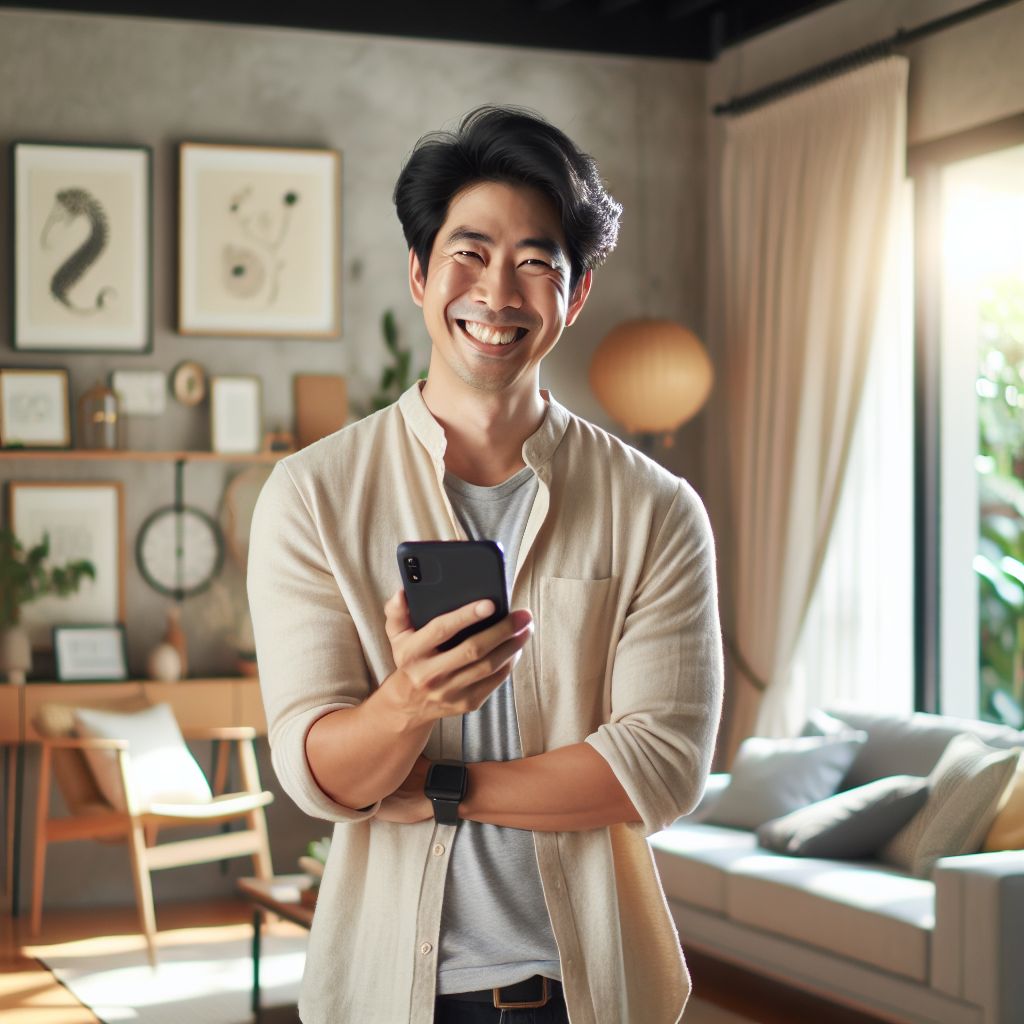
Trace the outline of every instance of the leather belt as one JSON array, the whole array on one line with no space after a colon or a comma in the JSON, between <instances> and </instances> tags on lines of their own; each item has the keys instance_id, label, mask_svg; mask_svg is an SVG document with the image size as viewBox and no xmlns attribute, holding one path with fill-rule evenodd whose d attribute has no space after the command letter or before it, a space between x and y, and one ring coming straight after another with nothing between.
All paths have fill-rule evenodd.
<instances>
[{"instance_id":1,"label":"leather belt","mask_svg":"<svg viewBox=\"0 0 1024 1024\"><path fill-rule=\"evenodd\" d=\"M563 987L559 981L535 974L532 978L510 985L471 992L444 994L439 998L466 1001L490 1003L496 1008L503 1009L515 1009L538 1008L546 1005L549 1000L561 996Z\"/></svg>"}]
</instances>

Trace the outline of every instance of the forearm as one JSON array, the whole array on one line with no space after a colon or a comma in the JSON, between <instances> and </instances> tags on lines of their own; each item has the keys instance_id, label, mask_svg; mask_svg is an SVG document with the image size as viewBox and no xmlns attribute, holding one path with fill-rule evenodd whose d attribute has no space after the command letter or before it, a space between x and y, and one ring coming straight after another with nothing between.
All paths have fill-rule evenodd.
<instances>
[{"instance_id":1,"label":"forearm","mask_svg":"<svg viewBox=\"0 0 1024 1024\"><path fill-rule=\"evenodd\" d=\"M317 720L307 734L305 748L307 761L319 787L337 803L356 809L363 809L394 792L410 774L428 739L433 722L414 723L398 707L392 698L393 691L389 686L393 677L389 678L358 706L334 711Z\"/></svg>"},{"instance_id":2,"label":"forearm","mask_svg":"<svg viewBox=\"0 0 1024 1024\"><path fill-rule=\"evenodd\" d=\"M467 792L460 806L460 817L489 824L536 831L581 831L623 822L640 822L641 818L604 758L587 743L578 743L516 761L470 763Z\"/></svg>"}]
</instances>

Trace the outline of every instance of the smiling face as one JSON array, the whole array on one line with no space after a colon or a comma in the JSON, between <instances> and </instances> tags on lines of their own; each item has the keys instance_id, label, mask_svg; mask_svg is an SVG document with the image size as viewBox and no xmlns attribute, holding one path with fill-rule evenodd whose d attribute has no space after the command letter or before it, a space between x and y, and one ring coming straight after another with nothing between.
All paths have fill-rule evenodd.
<instances>
[{"instance_id":1,"label":"smiling face","mask_svg":"<svg viewBox=\"0 0 1024 1024\"><path fill-rule=\"evenodd\" d=\"M553 202L532 187L481 181L457 193L435 238L426 276L414 253L410 252L410 286L414 300L421 306L432 344L430 376L486 393L537 389L539 361L554 347L564 327L576 320L589 292L591 275L588 270L569 294L570 265L560 220Z\"/></svg>"}]
</instances>

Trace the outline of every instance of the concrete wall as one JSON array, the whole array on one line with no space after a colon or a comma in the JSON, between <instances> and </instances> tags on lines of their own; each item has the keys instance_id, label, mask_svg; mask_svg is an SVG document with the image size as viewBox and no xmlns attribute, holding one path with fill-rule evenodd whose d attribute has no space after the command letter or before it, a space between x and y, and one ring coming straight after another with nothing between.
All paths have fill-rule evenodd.
<instances>
[{"instance_id":1,"label":"concrete wall","mask_svg":"<svg viewBox=\"0 0 1024 1024\"><path fill-rule=\"evenodd\" d=\"M171 21L0 10L0 145L15 140L142 143L154 147L154 268L155 335L152 353L140 356L73 356L15 352L6 336L0 366L69 366L73 398L115 368L168 370L187 357L199 360L210 373L257 372L263 377L266 426L290 425L292 375L301 372L343 372L356 401L373 392L385 358L378 325L384 309L394 308L404 338L424 366L429 348L419 311L407 295L405 246L390 198L394 180L415 140L482 102L512 102L539 110L595 156L613 194L626 205L620 246L597 276L585 313L545 363L544 382L566 406L613 430L585 383L589 358L604 332L624 318L645 314L673 317L701 331L703 314L704 67L700 64ZM177 143L188 140L333 147L342 152L342 339L335 341L212 339L179 336L175 331L176 191ZM136 675L163 632L165 603L140 577L131 554L139 527L150 511L173 500L173 470L169 464L0 463L0 479L119 479L125 483L129 657ZM123 849L74 843L50 854L47 904L122 902L130 899ZM233 657L227 640L242 593L241 575L229 566L215 589L184 604L194 675L231 673ZM208 448L207 415L171 403L158 423L133 423L135 447ZM298 851L328 827L302 818L284 798L270 808L275 858L280 870L292 870ZM230 877L206 866L158 875L158 900L230 890ZM186 500L215 515L230 471L223 466L190 465L186 471ZM676 448L660 457L699 487L699 426L682 431ZM3 203L0 281L8 280L10 253L7 203ZM8 289L0 287L0 332L10 332ZM32 807L34 764L30 757L25 807ZM0 194L9 194L8 163L1 161ZM264 749L264 782L273 780ZM209 751L196 749L205 765Z\"/></svg>"}]
</instances>

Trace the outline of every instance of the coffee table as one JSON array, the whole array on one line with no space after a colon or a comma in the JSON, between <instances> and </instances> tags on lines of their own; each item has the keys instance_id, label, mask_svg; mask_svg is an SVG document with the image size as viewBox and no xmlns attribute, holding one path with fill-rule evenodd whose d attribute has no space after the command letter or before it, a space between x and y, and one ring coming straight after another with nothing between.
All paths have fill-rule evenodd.
<instances>
[{"instance_id":1,"label":"coffee table","mask_svg":"<svg viewBox=\"0 0 1024 1024\"><path fill-rule=\"evenodd\" d=\"M310 876L303 874L275 876L268 880L246 877L238 879L237 887L247 901L253 905L253 929L252 950L253 972L252 1010L256 1020L260 1020L260 975L259 971L262 923L265 915L269 912L308 929L313 921L314 907L301 902L301 892L312 888Z\"/></svg>"}]
</instances>

